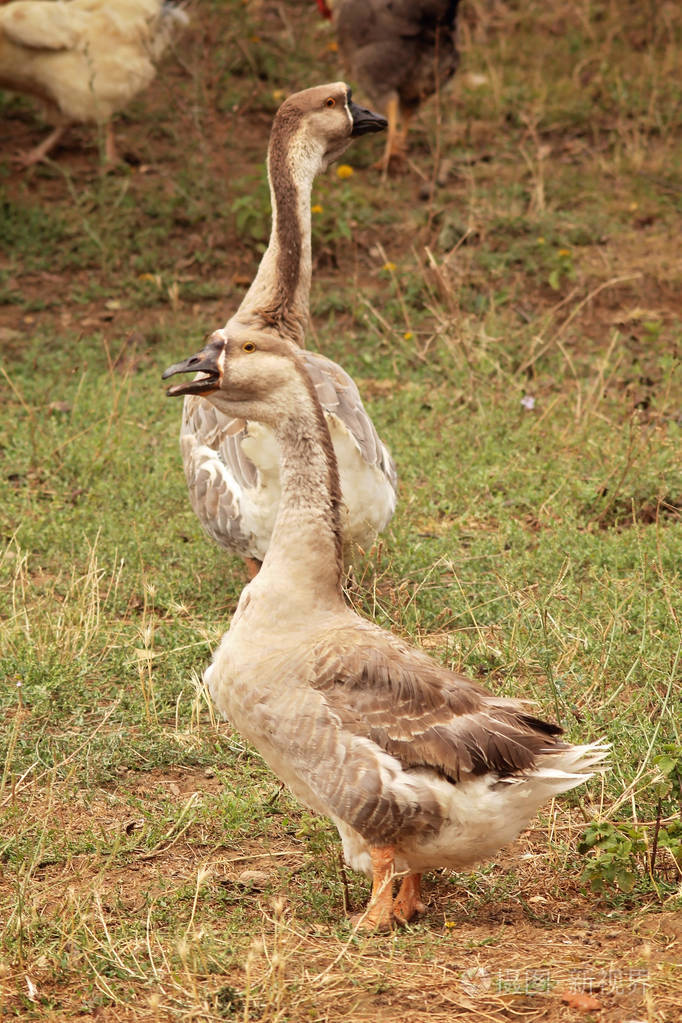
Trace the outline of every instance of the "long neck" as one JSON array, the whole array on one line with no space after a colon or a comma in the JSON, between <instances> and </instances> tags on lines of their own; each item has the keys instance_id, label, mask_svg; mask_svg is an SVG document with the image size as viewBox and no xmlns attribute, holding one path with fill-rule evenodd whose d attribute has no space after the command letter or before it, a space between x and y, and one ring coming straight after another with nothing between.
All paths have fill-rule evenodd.
<instances>
[{"instance_id":1,"label":"long neck","mask_svg":"<svg viewBox=\"0 0 682 1023\"><path fill-rule=\"evenodd\" d=\"M274 328L299 345L303 346L308 316L311 279L311 195L313 181L319 167L316 160L290 160L290 139L273 129L268 154L268 172L272 210L272 227L268 247L262 259L256 276L234 318L242 322L262 328Z\"/></svg>"},{"instance_id":2,"label":"long neck","mask_svg":"<svg viewBox=\"0 0 682 1023\"><path fill-rule=\"evenodd\" d=\"M305 593L314 607L340 599L343 568L340 509L341 493L336 459L324 415L305 373L300 371L309 398L302 393L294 413L282 417L274 428L281 450L280 474L281 496L271 541L258 578L265 586L292 594Z\"/></svg>"}]
</instances>

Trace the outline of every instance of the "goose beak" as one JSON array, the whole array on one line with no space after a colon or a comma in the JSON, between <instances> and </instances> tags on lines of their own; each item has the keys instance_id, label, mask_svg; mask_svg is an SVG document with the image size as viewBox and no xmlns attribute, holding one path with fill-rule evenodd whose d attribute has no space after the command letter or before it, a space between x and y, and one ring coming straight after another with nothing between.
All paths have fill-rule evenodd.
<instances>
[{"instance_id":1,"label":"goose beak","mask_svg":"<svg viewBox=\"0 0 682 1023\"><path fill-rule=\"evenodd\" d=\"M192 395L205 395L218 390L222 379L222 357L224 349L224 340L214 340L204 347L200 352L184 361L172 365L163 372L162 379L166 379L174 375L184 373L199 373L203 375L191 381L170 386L167 391L167 396Z\"/></svg>"},{"instance_id":2,"label":"goose beak","mask_svg":"<svg viewBox=\"0 0 682 1023\"><path fill-rule=\"evenodd\" d=\"M384 130L387 126L388 122L385 117L368 109L361 107L349 99L348 106L353 123L351 134L353 138L369 133L375 133Z\"/></svg>"}]
</instances>

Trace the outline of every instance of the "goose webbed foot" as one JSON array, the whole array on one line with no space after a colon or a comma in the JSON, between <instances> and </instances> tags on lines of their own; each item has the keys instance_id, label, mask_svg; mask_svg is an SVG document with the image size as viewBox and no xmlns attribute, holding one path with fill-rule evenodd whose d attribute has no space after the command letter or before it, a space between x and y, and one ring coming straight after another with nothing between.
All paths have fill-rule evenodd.
<instances>
[{"instance_id":1,"label":"goose webbed foot","mask_svg":"<svg viewBox=\"0 0 682 1023\"><path fill-rule=\"evenodd\" d=\"M421 874L411 874L404 877L397 895L393 903L393 915L399 923L406 924L419 915L425 912L425 905L421 898Z\"/></svg>"},{"instance_id":2,"label":"goose webbed foot","mask_svg":"<svg viewBox=\"0 0 682 1023\"><path fill-rule=\"evenodd\" d=\"M364 931L383 931L390 930L394 923L392 894L394 871L394 848L390 846L369 848L373 871L372 891L369 903L364 912L352 915L350 921L352 927Z\"/></svg>"},{"instance_id":3,"label":"goose webbed foot","mask_svg":"<svg viewBox=\"0 0 682 1023\"><path fill-rule=\"evenodd\" d=\"M387 847L371 847L370 852L373 870L372 892L368 906L364 912L351 916L350 920L353 927L364 931L388 931L396 924L403 926L425 911L425 906L421 898L421 874L410 874L404 877L395 900L392 894L394 874L394 847Z\"/></svg>"}]
</instances>

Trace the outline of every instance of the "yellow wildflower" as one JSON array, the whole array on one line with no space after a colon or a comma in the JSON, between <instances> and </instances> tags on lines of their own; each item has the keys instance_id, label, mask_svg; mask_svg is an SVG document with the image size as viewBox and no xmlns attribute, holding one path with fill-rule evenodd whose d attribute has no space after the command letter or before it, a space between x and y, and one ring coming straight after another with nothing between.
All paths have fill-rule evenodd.
<instances>
[{"instance_id":1,"label":"yellow wildflower","mask_svg":"<svg viewBox=\"0 0 682 1023\"><path fill-rule=\"evenodd\" d=\"M545 238L543 237L538 237L537 240L537 244L540 245L544 245L545 243Z\"/></svg>"},{"instance_id":2,"label":"yellow wildflower","mask_svg":"<svg viewBox=\"0 0 682 1023\"><path fill-rule=\"evenodd\" d=\"M558 250L558 254L563 257L570 256L571 254L570 250L568 249L563 248Z\"/></svg>"},{"instance_id":3,"label":"yellow wildflower","mask_svg":"<svg viewBox=\"0 0 682 1023\"><path fill-rule=\"evenodd\" d=\"M323 211L323 206L319 204L315 204L311 206L311 212L314 214L321 214Z\"/></svg>"},{"instance_id":4,"label":"yellow wildflower","mask_svg":"<svg viewBox=\"0 0 682 1023\"><path fill-rule=\"evenodd\" d=\"M391 272L395 271L396 267L396 264L390 261L388 261L383 265L382 269Z\"/></svg>"},{"instance_id":5,"label":"yellow wildflower","mask_svg":"<svg viewBox=\"0 0 682 1023\"><path fill-rule=\"evenodd\" d=\"M342 164L337 167L337 176L342 179L350 178L354 173L354 169L350 165Z\"/></svg>"},{"instance_id":6,"label":"yellow wildflower","mask_svg":"<svg viewBox=\"0 0 682 1023\"><path fill-rule=\"evenodd\" d=\"M406 331L403 336L405 340L410 341L413 337L413 332L411 331Z\"/></svg>"}]
</instances>

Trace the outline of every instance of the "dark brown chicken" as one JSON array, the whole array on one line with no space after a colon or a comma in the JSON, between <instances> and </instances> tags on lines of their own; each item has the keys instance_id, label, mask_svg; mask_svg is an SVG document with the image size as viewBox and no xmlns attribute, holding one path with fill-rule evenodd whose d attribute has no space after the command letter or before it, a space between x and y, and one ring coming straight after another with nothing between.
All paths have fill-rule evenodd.
<instances>
[{"instance_id":1,"label":"dark brown chicken","mask_svg":"<svg viewBox=\"0 0 682 1023\"><path fill-rule=\"evenodd\" d=\"M389 123L386 149L380 165L385 171L391 160L403 158L406 151L406 137L410 119L422 101L432 95L450 79L457 68L456 21L459 0L326 0L332 11L341 55L351 77L357 80L376 107L387 117ZM325 0L317 0L320 11L325 12Z\"/></svg>"}]
</instances>

